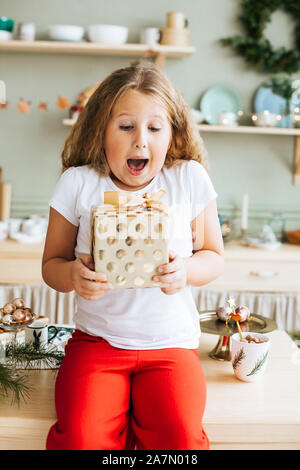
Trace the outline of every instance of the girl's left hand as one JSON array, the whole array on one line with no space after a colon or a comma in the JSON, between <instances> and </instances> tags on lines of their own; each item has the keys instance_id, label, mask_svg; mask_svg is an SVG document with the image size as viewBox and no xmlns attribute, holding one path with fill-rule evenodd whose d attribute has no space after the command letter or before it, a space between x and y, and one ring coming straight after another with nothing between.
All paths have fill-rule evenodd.
<instances>
[{"instance_id":1,"label":"girl's left hand","mask_svg":"<svg viewBox=\"0 0 300 470\"><path fill-rule=\"evenodd\" d=\"M186 265L184 259L182 258L174 252L170 250L169 255L169 263L161 265L158 269L159 275L155 275L152 279L156 282L161 282L169 284L167 287L162 287L161 291L168 295L174 294L181 290L186 285L187 279L187 274Z\"/></svg>"}]
</instances>

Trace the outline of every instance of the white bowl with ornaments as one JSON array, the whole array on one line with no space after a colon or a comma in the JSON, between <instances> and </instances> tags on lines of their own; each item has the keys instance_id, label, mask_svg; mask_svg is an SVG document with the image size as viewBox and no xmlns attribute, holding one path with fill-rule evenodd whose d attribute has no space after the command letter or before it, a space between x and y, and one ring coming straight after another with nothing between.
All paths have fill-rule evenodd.
<instances>
[{"instance_id":1,"label":"white bowl with ornaments","mask_svg":"<svg viewBox=\"0 0 300 470\"><path fill-rule=\"evenodd\" d=\"M264 374L268 360L270 341L266 335L254 332L242 333L242 341L239 333L232 335L232 364L235 376L238 379L245 382L253 382L261 378Z\"/></svg>"},{"instance_id":2,"label":"white bowl with ornaments","mask_svg":"<svg viewBox=\"0 0 300 470\"><path fill-rule=\"evenodd\" d=\"M88 37L91 42L96 42L109 45L121 45L126 43L128 35L128 28L124 26L103 24L95 24L88 26Z\"/></svg>"},{"instance_id":3,"label":"white bowl with ornaments","mask_svg":"<svg viewBox=\"0 0 300 470\"><path fill-rule=\"evenodd\" d=\"M281 116L277 114L271 112L267 110L265 110L265 111L257 113L253 115L252 116L252 120L255 126L264 127L275 127L281 119Z\"/></svg>"}]
</instances>

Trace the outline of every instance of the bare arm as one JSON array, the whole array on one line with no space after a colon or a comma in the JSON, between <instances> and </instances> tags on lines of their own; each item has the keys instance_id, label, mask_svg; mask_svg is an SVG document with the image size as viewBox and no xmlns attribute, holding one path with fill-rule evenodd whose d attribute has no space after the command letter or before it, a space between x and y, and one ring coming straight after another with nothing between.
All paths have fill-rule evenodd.
<instances>
[{"instance_id":1,"label":"bare arm","mask_svg":"<svg viewBox=\"0 0 300 470\"><path fill-rule=\"evenodd\" d=\"M81 254L77 259L74 252L78 228L72 224L58 212L50 207L49 221L42 262L42 275L45 283L54 289L60 292L69 292L74 290L83 297L88 300L95 300L101 297L112 286L106 282L106 276L102 273L97 273L93 271L94 267L92 259L89 254Z\"/></svg>"},{"instance_id":2,"label":"bare arm","mask_svg":"<svg viewBox=\"0 0 300 470\"><path fill-rule=\"evenodd\" d=\"M192 221L192 225L194 252L193 256L185 259L187 271L187 284L194 286L199 286L207 284L221 275L224 269L224 247L217 210L216 201L214 200L208 204L208 205L201 214L200 214Z\"/></svg>"}]
</instances>

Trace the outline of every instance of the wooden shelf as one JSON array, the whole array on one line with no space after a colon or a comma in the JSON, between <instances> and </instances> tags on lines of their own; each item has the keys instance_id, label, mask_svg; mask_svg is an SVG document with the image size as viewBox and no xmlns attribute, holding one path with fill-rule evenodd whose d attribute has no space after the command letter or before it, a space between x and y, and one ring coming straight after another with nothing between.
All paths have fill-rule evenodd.
<instances>
[{"instance_id":1,"label":"wooden shelf","mask_svg":"<svg viewBox=\"0 0 300 470\"><path fill-rule=\"evenodd\" d=\"M300 129L294 128L274 128L250 126L241 126L229 127L217 125L199 124L198 128L200 132L220 132L225 133L248 134L253 134L290 136L294 136L294 157L293 180L293 184L300 186Z\"/></svg>"},{"instance_id":2,"label":"wooden shelf","mask_svg":"<svg viewBox=\"0 0 300 470\"><path fill-rule=\"evenodd\" d=\"M237 133L235 134L253 134L291 136L295 138L294 162L293 179L293 185L300 185L300 129L292 128L270 128L266 127L244 126L229 127L217 125L200 124L198 127L199 131L208 132ZM72 126L76 121L71 119L64 119L63 124L68 126Z\"/></svg>"},{"instance_id":3,"label":"wooden shelf","mask_svg":"<svg viewBox=\"0 0 300 470\"><path fill-rule=\"evenodd\" d=\"M121 46L107 45L94 42L76 42L54 41L40 41L38 40L30 42L18 40L12 40L8 41L0 41L0 51L17 52L58 53L100 55L109 55L143 57L154 57L156 62L163 66L165 57L172 58L182 58L192 55L197 50L193 47L180 47L161 45L157 45L152 47L144 44L127 43Z\"/></svg>"},{"instance_id":4,"label":"wooden shelf","mask_svg":"<svg viewBox=\"0 0 300 470\"><path fill-rule=\"evenodd\" d=\"M200 131L211 132L245 133L252 134L264 134L279 135L283 135L300 136L300 129L292 128L277 128L249 126L237 126L233 127L217 125L199 124L198 127Z\"/></svg>"}]
</instances>

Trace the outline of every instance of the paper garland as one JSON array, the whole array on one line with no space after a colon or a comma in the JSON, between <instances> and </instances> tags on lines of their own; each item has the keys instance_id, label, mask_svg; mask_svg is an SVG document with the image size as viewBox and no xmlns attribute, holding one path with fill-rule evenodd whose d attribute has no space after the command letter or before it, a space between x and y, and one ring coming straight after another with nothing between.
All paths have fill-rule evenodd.
<instances>
[{"instance_id":1,"label":"paper garland","mask_svg":"<svg viewBox=\"0 0 300 470\"><path fill-rule=\"evenodd\" d=\"M27 101L22 98L20 98L20 99L16 106L20 114L25 114L31 112L31 107L32 103L31 101ZM66 97L58 96L55 106L59 107L62 111L71 108L72 105L69 102L69 97ZM37 108L39 111L44 112L48 110L48 103L44 101L39 101ZM4 102L0 102L0 110L3 109L8 109L9 100Z\"/></svg>"}]
</instances>

